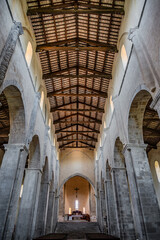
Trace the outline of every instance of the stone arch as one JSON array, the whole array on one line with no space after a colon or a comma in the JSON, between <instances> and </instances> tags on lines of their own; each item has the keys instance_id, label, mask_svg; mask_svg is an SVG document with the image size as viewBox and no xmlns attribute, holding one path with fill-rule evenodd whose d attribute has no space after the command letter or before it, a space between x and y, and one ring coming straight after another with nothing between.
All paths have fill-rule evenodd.
<instances>
[{"instance_id":1,"label":"stone arch","mask_svg":"<svg viewBox=\"0 0 160 240\"><path fill-rule=\"evenodd\" d=\"M62 183L59 188L59 192L60 192L64 184L70 179L76 176L79 176L85 179L90 183L94 190L95 192L95 187L93 183L88 177L84 175L79 173L74 173L76 174L73 174L66 178Z\"/></svg>"},{"instance_id":2,"label":"stone arch","mask_svg":"<svg viewBox=\"0 0 160 240\"><path fill-rule=\"evenodd\" d=\"M122 155L123 149L123 145L119 137L118 137L115 142L114 153L114 167L123 167L121 168L125 167L125 160L123 154Z\"/></svg>"},{"instance_id":3,"label":"stone arch","mask_svg":"<svg viewBox=\"0 0 160 240\"><path fill-rule=\"evenodd\" d=\"M2 91L2 99L4 95L6 99L8 104L9 114L9 121L10 127L9 138L9 142L10 144L17 143L24 143L25 141L25 113L23 101L21 91L16 87L18 86L10 85L8 86L6 86Z\"/></svg>"},{"instance_id":4,"label":"stone arch","mask_svg":"<svg viewBox=\"0 0 160 240\"><path fill-rule=\"evenodd\" d=\"M150 93L148 91L144 90L140 90L135 96L132 102L130 109L128 120L128 138L130 143L136 143L141 144L139 143L144 143L143 136L143 120L146 107L148 102L151 98L152 97Z\"/></svg>"},{"instance_id":5,"label":"stone arch","mask_svg":"<svg viewBox=\"0 0 160 240\"><path fill-rule=\"evenodd\" d=\"M28 164L29 168L40 168L40 145L38 135L34 135L31 142L30 141L29 150L29 155Z\"/></svg>"}]
</instances>

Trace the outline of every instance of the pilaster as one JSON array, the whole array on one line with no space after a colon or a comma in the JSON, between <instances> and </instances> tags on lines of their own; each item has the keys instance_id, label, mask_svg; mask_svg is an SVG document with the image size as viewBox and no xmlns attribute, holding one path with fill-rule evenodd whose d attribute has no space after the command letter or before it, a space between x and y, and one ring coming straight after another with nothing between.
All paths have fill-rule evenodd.
<instances>
[{"instance_id":1,"label":"pilaster","mask_svg":"<svg viewBox=\"0 0 160 240\"><path fill-rule=\"evenodd\" d=\"M23 34L23 29L21 23L19 22L14 21L11 29L7 39L5 43L4 47L0 55L0 88L5 78L6 72L7 72L10 61L15 49L17 41L19 36Z\"/></svg>"}]
</instances>

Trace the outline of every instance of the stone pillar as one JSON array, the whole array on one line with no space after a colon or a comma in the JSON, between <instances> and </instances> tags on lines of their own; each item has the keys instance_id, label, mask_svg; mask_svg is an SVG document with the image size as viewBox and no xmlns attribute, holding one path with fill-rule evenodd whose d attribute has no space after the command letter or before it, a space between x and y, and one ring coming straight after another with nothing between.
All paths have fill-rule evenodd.
<instances>
[{"instance_id":1,"label":"stone pillar","mask_svg":"<svg viewBox=\"0 0 160 240\"><path fill-rule=\"evenodd\" d=\"M47 215L46 230L46 234L52 233L53 225L54 208L55 200L55 191L54 191L51 189L49 193L48 209Z\"/></svg>"},{"instance_id":2,"label":"stone pillar","mask_svg":"<svg viewBox=\"0 0 160 240\"><path fill-rule=\"evenodd\" d=\"M15 49L16 45L19 35L22 35L23 33L23 31L22 26L20 22L15 22L14 20L14 25L13 25L6 41L3 49L0 55L0 88L5 78L6 73L12 56Z\"/></svg>"},{"instance_id":3,"label":"stone pillar","mask_svg":"<svg viewBox=\"0 0 160 240\"><path fill-rule=\"evenodd\" d=\"M39 169L35 169L29 168L25 170L25 175L23 191L18 217L15 234L15 239L22 240L30 240L32 237L34 229L35 223L35 217L37 210L38 201L39 193L40 186L41 172Z\"/></svg>"},{"instance_id":4,"label":"stone pillar","mask_svg":"<svg viewBox=\"0 0 160 240\"><path fill-rule=\"evenodd\" d=\"M134 47L137 57L138 62L141 70L143 79L148 88L153 92L154 92L157 86L159 86L160 79L154 67L154 63L152 61L150 56L146 44L145 46L145 42L142 37L138 27L134 27L136 28L131 28L129 34L128 39L133 43Z\"/></svg>"},{"instance_id":5,"label":"stone pillar","mask_svg":"<svg viewBox=\"0 0 160 240\"><path fill-rule=\"evenodd\" d=\"M141 145L127 144L124 150L124 153L126 157L126 163L129 181L131 193L133 208L135 221L137 221L136 228L137 233L143 237L139 239L158 240L160 236L160 212L156 195L154 188L152 177L148 160L146 152L146 146L148 145L142 144Z\"/></svg>"},{"instance_id":6,"label":"stone pillar","mask_svg":"<svg viewBox=\"0 0 160 240\"><path fill-rule=\"evenodd\" d=\"M49 194L49 189L50 185L49 182L42 182L41 184L39 198L38 208L37 213L35 229L35 233L34 236L37 237L44 235L45 235L45 231L47 218L48 200Z\"/></svg>"},{"instance_id":7,"label":"stone pillar","mask_svg":"<svg viewBox=\"0 0 160 240\"><path fill-rule=\"evenodd\" d=\"M123 240L135 240L135 235L133 219L131 209L129 194L128 183L127 184L126 169L123 167L115 167L117 168L112 168L112 175L114 190L114 195L117 208L118 218L119 222L120 234L120 238Z\"/></svg>"},{"instance_id":8,"label":"stone pillar","mask_svg":"<svg viewBox=\"0 0 160 240\"><path fill-rule=\"evenodd\" d=\"M5 145L5 152L2 163L0 173L0 227L0 239L11 239L12 234L14 227L19 198L22 181L27 154L27 150L24 145L20 144L7 144L9 145Z\"/></svg>"},{"instance_id":9,"label":"stone pillar","mask_svg":"<svg viewBox=\"0 0 160 240\"><path fill-rule=\"evenodd\" d=\"M117 218L118 213L116 211L117 208L116 207L115 208L116 204L114 197L113 190L112 181L109 175L109 169L107 169L105 184L105 195L106 203L107 215L108 233L114 236L119 236L119 229L118 216Z\"/></svg>"}]
</instances>

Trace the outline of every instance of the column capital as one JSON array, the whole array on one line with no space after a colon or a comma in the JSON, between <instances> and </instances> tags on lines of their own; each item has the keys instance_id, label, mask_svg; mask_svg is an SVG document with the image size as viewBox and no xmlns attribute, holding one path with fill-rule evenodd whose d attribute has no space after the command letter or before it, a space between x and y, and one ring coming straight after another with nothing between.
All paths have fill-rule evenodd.
<instances>
[{"instance_id":1,"label":"column capital","mask_svg":"<svg viewBox=\"0 0 160 240\"><path fill-rule=\"evenodd\" d=\"M104 183L112 182L113 181L109 179L105 179Z\"/></svg>"},{"instance_id":2,"label":"column capital","mask_svg":"<svg viewBox=\"0 0 160 240\"><path fill-rule=\"evenodd\" d=\"M122 167L112 167L111 170L111 172L115 171L124 170L126 171L126 168Z\"/></svg>"},{"instance_id":3,"label":"column capital","mask_svg":"<svg viewBox=\"0 0 160 240\"><path fill-rule=\"evenodd\" d=\"M160 89L159 89L151 104L150 103L150 107L156 111L157 111L157 112L160 118Z\"/></svg>"},{"instance_id":4,"label":"column capital","mask_svg":"<svg viewBox=\"0 0 160 240\"><path fill-rule=\"evenodd\" d=\"M38 168L25 168L25 171L39 171L42 175L42 170Z\"/></svg>"},{"instance_id":5,"label":"column capital","mask_svg":"<svg viewBox=\"0 0 160 240\"><path fill-rule=\"evenodd\" d=\"M38 90L38 92L36 92L36 97L39 101L41 97L41 94Z\"/></svg>"},{"instance_id":6,"label":"column capital","mask_svg":"<svg viewBox=\"0 0 160 240\"><path fill-rule=\"evenodd\" d=\"M5 150L11 149L15 149L16 148L20 150L20 151L24 151L28 152L28 149L25 144L20 144L16 143L18 144L4 144Z\"/></svg>"},{"instance_id":7,"label":"column capital","mask_svg":"<svg viewBox=\"0 0 160 240\"><path fill-rule=\"evenodd\" d=\"M143 148L145 151L147 147L147 144L143 143L140 144L128 143L127 144L126 143L124 147L122 152L124 155L126 151L129 150L136 148Z\"/></svg>"},{"instance_id":8,"label":"column capital","mask_svg":"<svg viewBox=\"0 0 160 240\"><path fill-rule=\"evenodd\" d=\"M16 30L20 33L18 34L21 35L23 34L23 28L21 22L19 22L13 21L14 25L12 26L12 30Z\"/></svg>"},{"instance_id":9,"label":"column capital","mask_svg":"<svg viewBox=\"0 0 160 240\"><path fill-rule=\"evenodd\" d=\"M136 27L132 28L130 28L128 36L128 40L129 40L133 43L134 42L133 38L137 35L139 29L137 25Z\"/></svg>"}]
</instances>

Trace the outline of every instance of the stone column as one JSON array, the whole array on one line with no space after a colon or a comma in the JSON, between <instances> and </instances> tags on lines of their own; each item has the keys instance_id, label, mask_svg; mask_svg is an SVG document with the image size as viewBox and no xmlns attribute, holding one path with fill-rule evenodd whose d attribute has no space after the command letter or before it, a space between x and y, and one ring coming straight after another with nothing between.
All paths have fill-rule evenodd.
<instances>
[{"instance_id":1,"label":"stone column","mask_svg":"<svg viewBox=\"0 0 160 240\"><path fill-rule=\"evenodd\" d=\"M160 212L156 195L154 188L152 177L148 160L146 152L146 146L148 145L143 144L139 145L133 144L127 144L124 150L124 153L126 157L126 163L129 181L131 193L133 208L135 221L137 221L136 228L137 233L141 236L142 233L142 236L140 239L154 240L158 240L160 236Z\"/></svg>"},{"instance_id":2,"label":"stone column","mask_svg":"<svg viewBox=\"0 0 160 240\"><path fill-rule=\"evenodd\" d=\"M48 209L47 217L46 228L46 234L52 233L53 225L54 208L55 200L55 191L54 191L51 189L49 193Z\"/></svg>"},{"instance_id":3,"label":"stone column","mask_svg":"<svg viewBox=\"0 0 160 240\"><path fill-rule=\"evenodd\" d=\"M123 240L135 240L135 235L133 219L132 215L130 202L128 185L126 175L126 169L123 167L115 167L117 168L112 168L112 175L114 190L114 195L117 208L118 218L119 222L120 234L120 238Z\"/></svg>"},{"instance_id":4,"label":"stone column","mask_svg":"<svg viewBox=\"0 0 160 240\"><path fill-rule=\"evenodd\" d=\"M39 198L38 208L37 213L35 229L35 233L34 236L37 237L44 235L45 235L45 231L47 218L48 200L49 196L49 189L50 185L49 182L42 182L41 184Z\"/></svg>"},{"instance_id":5,"label":"stone column","mask_svg":"<svg viewBox=\"0 0 160 240\"><path fill-rule=\"evenodd\" d=\"M138 27L134 27L136 28L131 28L129 34L128 39L133 43L134 47L137 57L138 62L141 70L143 79L149 89L153 92L154 92L157 86L159 86L160 79L154 67L154 63L153 63L148 51L147 47L145 44L145 42L142 37Z\"/></svg>"},{"instance_id":6,"label":"stone column","mask_svg":"<svg viewBox=\"0 0 160 240\"><path fill-rule=\"evenodd\" d=\"M0 88L5 78L6 73L12 56L15 49L16 45L19 35L21 35L23 34L23 30L22 26L20 22L15 22L14 20L14 25L13 25L6 41L3 49L0 55Z\"/></svg>"},{"instance_id":7,"label":"stone column","mask_svg":"<svg viewBox=\"0 0 160 240\"><path fill-rule=\"evenodd\" d=\"M0 239L11 239L12 234L14 227L17 209L22 181L27 154L27 150L24 145L20 144L7 144L9 145L5 145L5 152L2 163L0 173L0 227Z\"/></svg>"},{"instance_id":8,"label":"stone column","mask_svg":"<svg viewBox=\"0 0 160 240\"><path fill-rule=\"evenodd\" d=\"M119 228L118 219L117 215L118 215L116 211L117 208L115 207L116 203L114 198L113 191L112 181L110 177L109 176L109 169L108 169L106 174L107 176L105 177L107 177L105 181L105 195L106 203L107 215L108 233L114 236L119 236Z\"/></svg>"},{"instance_id":9,"label":"stone column","mask_svg":"<svg viewBox=\"0 0 160 240\"><path fill-rule=\"evenodd\" d=\"M18 217L15 234L15 239L22 240L27 240L31 239L33 234L35 223L35 217L37 210L38 200L40 187L41 173L40 169L35 169L29 168L25 170L25 175L23 191Z\"/></svg>"}]
</instances>

